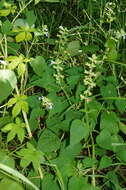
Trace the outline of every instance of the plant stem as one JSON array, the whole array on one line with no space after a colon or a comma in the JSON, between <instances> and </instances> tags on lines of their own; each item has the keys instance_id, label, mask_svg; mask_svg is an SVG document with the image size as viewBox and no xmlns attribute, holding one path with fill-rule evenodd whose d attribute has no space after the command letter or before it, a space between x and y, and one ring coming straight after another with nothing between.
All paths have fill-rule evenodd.
<instances>
[{"instance_id":1,"label":"plant stem","mask_svg":"<svg viewBox=\"0 0 126 190\"><path fill-rule=\"evenodd\" d=\"M27 131L30 139L32 136L31 130L29 124L26 112L22 111L22 112L26 126Z\"/></svg>"},{"instance_id":2,"label":"plant stem","mask_svg":"<svg viewBox=\"0 0 126 190\"><path fill-rule=\"evenodd\" d=\"M30 139L32 136L31 130L29 124L26 112L25 112L22 110L23 117L25 122L27 131L29 136ZM17 95L19 95L19 91L17 85L16 87L16 91Z\"/></svg>"}]
</instances>

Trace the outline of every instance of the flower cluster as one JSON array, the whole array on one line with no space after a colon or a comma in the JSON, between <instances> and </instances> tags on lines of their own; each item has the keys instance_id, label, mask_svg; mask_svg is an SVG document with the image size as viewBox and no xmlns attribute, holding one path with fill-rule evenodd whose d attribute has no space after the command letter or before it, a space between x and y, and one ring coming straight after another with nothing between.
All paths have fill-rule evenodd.
<instances>
[{"instance_id":1,"label":"flower cluster","mask_svg":"<svg viewBox=\"0 0 126 190\"><path fill-rule=\"evenodd\" d=\"M51 62L53 66L53 67L56 71L56 73L54 75L55 78L57 83L58 83L59 85L64 78L64 74L63 76L61 72L63 71L62 63L63 64L62 60L58 59L56 59L56 61Z\"/></svg>"},{"instance_id":2,"label":"flower cluster","mask_svg":"<svg viewBox=\"0 0 126 190\"><path fill-rule=\"evenodd\" d=\"M38 99L42 101L42 105L48 110L51 110L53 107L53 103L46 97L42 96L41 95Z\"/></svg>"},{"instance_id":3,"label":"flower cluster","mask_svg":"<svg viewBox=\"0 0 126 190\"><path fill-rule=\"evenodd\" d=\"M114 10L116 6L116 4L112 2L107 2L105 6L104 13L105 18L108 23L109 23L113 22L116 18Z\"/></svg>"},{"instance_id":4,"label":"flower cluster","mask_svg":"<svg viewBox=\"0 0 126 190\"><path fill-rule=\"evenodd\" d=\"M92 56L92 57L89 58L89 62L86 62L85 64L84 79L84 83L86 87L86 90L85 90L83 95L81 95L81 99L84 99L92 95L92 89L96 86L96 82L95 82L100 73L96 70L97 66L97 64L101 64L102 61L100 59L99 61L97 57L94 53Z\"/></svg>"}]
</instances>

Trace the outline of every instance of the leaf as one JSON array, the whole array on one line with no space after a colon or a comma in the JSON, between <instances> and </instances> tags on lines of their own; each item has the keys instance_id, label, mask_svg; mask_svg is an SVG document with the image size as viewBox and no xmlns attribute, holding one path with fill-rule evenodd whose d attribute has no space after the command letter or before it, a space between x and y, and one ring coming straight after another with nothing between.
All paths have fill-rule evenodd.
<instances>
[{"instance_id":1,"label":"leaf","mask_svg":"<svg viewBox=\"0 0 126 190\"><path fill-rule=\"evenodd\" d=\"M29 11L26 11L26 18L27 16L26 20L28 24L30 27L34 24L35 24L36 18L36 17L33 10ZM35 6L38 2L39 3L40 0L35 0Z\"/></svg>"},{"instance_id":2,"label":"leaf","mask_svg":"<svg viewBox=\"0 0 126 190\"><path fill-rule=\"evenodd\" d=\"M119 130L118 126L119 122L119 120L117 116L114 112L103 112L101 116L100 127L102 129L108 129L108 132L109 130L111 134L117 134Z\"/></svg>"},{"instance_id":3,"label":"leaf","mask_svg":"<svg viewBox=\"0 0 126 190\"><path fill-rule=\"evenodd\" d=\"M85 125L81 120L74 120L72 123L70 130L70 144L73 145L78 143L84 138L88 136L89 132L89 130L87 126L86 127L86 123Z\"/></svg>"},{"instance_id":4,"label":"leaf","mask_svg":"<svg viewBox=\"0 0 126 190\"><path fill-rule=\"evenodd\" d=\"M49 175L44 176L42 184L42 189L44 190L48 189L55 190L60 190L57 183L56 182L54 178L53 180L53 176L51 174L47 174Z\"/></svg>"},{"instance_id":5,"label":"leaf","mask_svg":"<svg viewBox=\"0 0 126 190\"><path fill-rule=\"evenodd\" d=\"M111 136L110 132L106 129L103 129L97 137L96 140L97 144L101 147L105 149L112 150L112 143Z\"/></svg>"},{"instance_id":6,"label":"leaf","mask_svg":"<svg viewBox=\"0 0 126 190\"><path fill-rule=\"evenodd\" d=\"M45 71L45 67L46 63L44 58L41 56L37 56L36 58L32 60L30 64L36 74L41 77L43 76L43 72Z\"/></svg>"},{"instance_id":7,"label":"leaf","mask_svg":"<svg viewBox=\"0 0 126 190\"><path fill-rule=\"evenodd\" d=\"M14 107L13 106L12 113L13 117L15 117L20 114L22 108L22 104L21 106L20 102L17 102Z\"/></svg>"},{"instance_id":8,"label":"leaf","mask_svg":"<svg viewBox=\"0 0 126 190\"><path fill-rule=\"evenodd\" d=\"M20 42L25 40L26 34L25 36L25 32L20 32L20 33L16 35L16 42Z\"/></svg>"},{"instance_id":9,"label":"leaf","mask_svg":"<svg viewBox=\"0 0 126 190\"><path fill-rule=\"evenodd\" d=\"M80 177L74 176L70 178L68 186L68 190L85 190L85 188L86 180L82 177Z\"/></svg>"},{"instance_id":10,"label":"leaf","mask_svg":"<svg viewBox=\"0 0 126 190\"><path fill-rule=\"evenodd\" d=\"M33 0L35 1L35 5L39 3L41 1L39 0Z\"/></svg>"},{"instance_id":11,"label":"leaf","mask_svg":"<svg viewBox=\"0 0 126 190\"><path fill-rule=\"evenodd\" d=\"M0 16L4 16L4 17L9 15L10 13L10 9L1 9L0 12Z\"/></svg>"},{"instance_id":12,"label":"leaf","mask_svg":"<svg viewBox=\"0 0 126 190\"><path fill-rule=\"evenodd\" d=\"M42 151L43 152L50 152L58 150L60 147L60 143L61 143L59 138L54 133L47 129L45 129L40 136L38 142L38 149Z\"/></svg>"},{"instance_id":13,"label":"leaf","mask_svg":"<svg viewBox=\"0 0 126 190\"><path fill-rule=\"evenodd\" d=\"M82 162L83 162L83 164L84 168L88 168L92 167L97 164L98 161L94 158L87 157L85 158L84 158Z\"/></svg>"},{"instance_id":14,"label":"leaf","mask_svg":"<svg viewBox=\"0 0 126 190\"><path fill-rule=\"evenodd\" d=\"M11 116L3 116L5 117L1 117L0 120L0 128L1 128L9 123L11 123L13 120Z\"/></svg>"},{"instance_id":15,"label":"leaf","mask_svg":"<svg viewBox=\"0 0 126 190\"><path fill-rule=\"evenodd\" d=\"M26 32L25 35L25 41L28 41L32 39L32 34L30 32Z\"/></svg>"},{"instance_id":16,"label":"leaf","mask_svg":"<svg viewBox=\"0 0 126 190\"><path fill-rule=\"evenodd\" d=\"M125 100L117 99L115 102L115 104L119 112L120 111L122 113L125 111L126 107L126 101Z\"/></svg>"},{"instance_id":17,"label":"leaf","mask_svg":"<svg viewBox=\"0 0 126 190\"><path fill-rule=\"evenodd\" d=\"M18 66L18 67L17 71L19 76L23 76L25 73L26 69L26 65L24 63L20 63Z\"/></svg>"},{"instance_id":18,"label":"leaf","mask_svg":"<svg viewBox=\"0 0 126 190\"><path fill-rule=\"evenodd\" d=\"M116 88L113 84L109 84L105 86L102 86L100 90L101 91L101 95L104 97L116 97L117 96L117 92Z\"/></svg>"},{"instance_id":19,"label":"leaf","mask_svg":"<svg viewBox=\"0 0 126 190\"><path fill-rule=\"evenodd\" d=\"M19 183L11 179L6 177L7 178L3 178L0 182L0 189L13 190L13 189L20 190L24 190L23 186Z\"/></svg>"},{"instance_id":20,"label":"leaf","mask_svg":"<svg viewBox=\"0 0 126 190\"><path fill-rule=\"evenodd\" d=\"M1 151L0 152L0 163L4 164L12 168L16 167L15 166L15 163L13 158L12 157L7 155L5 152Z\"/></svg>"},{"instance_id":21,"label":"leaf","mask_svg":"<svg viewBox=\"0 0 126 190\"><path fill-rule=\"evenodd\" d=\"M10 131L9 132L7 136L7 142L8 142L15 138L16 134L18 138L21 143L23 142L25 135L25 129L24 128L25 124L22 122L21 121L19 118L16 118L16 123L10 123L6 125L2 128L2 131L6 133L6 132Z\"/></svg>"},{"instance_id":22,"label":"leaf","mask_svg":"<svg viewBox=\"0 0 126 190\"><path fill-rule=\"evenodd\" d=\"M7 104L8 107L14 106L12 105L14 104L17 102L17 98L13 98L9 99L9 100Z\"/></svg>"},{"instance_id":23,"label":"leaf","mask_svg":"<svg viewBox=\"0 0 126 190\"><path fill-rule=\"evenodd\" d=\"M41 118L44 114L44 110L42 110L42 108L36 106L36 108L33 108L30 115L30 119L29 122L31 130L33 129L34 130L38 128L40 124L40 116Z\"/></svg>"},{"instance_id":24,"label":"leaf","mask_svg":"<svg viewBox=\"0 0 126 190\"><path fill-rule=\"evenodd\" d=\"M110 166L111 166L112 162L111 158L105 155L101 158L99 168L97 169L101 169L106 168Z\"/></svg>"},{"instance_id":25,"label":"leaf","mask_svg":"<svg viewBox=\"0 0 126 190\"><path fill-rule=\"evenodd\" d=\"M119 184L118 176L116 175L115 171L109 171L106 175L107 179L112 183L113 183L114 187L114 190L121 190L121 188Z\"/></svg>"},{"instance_id":26,"label":"leaf","mask_svg":"<svg viewBox=\"0 0 126 190\"><path fill-rule=\"evenodd\" d=\"M16 86L17 82L17 79L14 72L9 70L0 70L0 89L2 89L0 92L0 103L4 100L9 96Z\"/></svg>"},{"instance_id":27,"label":"leaf","mask_svg":"<svg viewBox=\"0 0 126 190\"><path fill-rule=\"evenodd\" d=\"M118 53L116 49L117 48L114 48L110 50L107 54L107 60L114 61L116 61L118 57Z\"/></svg>"},{"instance_id":28,"label":"leaf","mask_svg":"<svg viewBox=\"0 0 126 190\"><path fill-rule=\"evenodd\" d=\"M29 104L25 101L22 100L20 101L19 102L21 106L22 111L26 112L27 114L28 112L28 108L29 110L28 105Z\"/></svg>"},{"instance_id":29,"label":"leaf","mask_svg":"<svg viewBox=\"0 0 126 190\"><path fill-rule=\"evenodd\" d=\"M7 21L3 22L2 27L1 25L1 30L3 34L10 34L12 26L12 24L9 20L5 20Z\"/></svg>"},{"instance_id":30,"label":"leaf","mask_svg":"<svg viewBox=\"0 0 126 190\"><path fill-rule=\"evenodd\" d=\"M39 167L41 162L44 161L43 153L35 149L32 145L33 144L27 143L27 148L24 148L17 152L16 153L21 157L21 161L20 163L23 168L27 167L30 163L32 163L35 170L37 171Z\"/></svg>"},{"instance_id":31,"label":"leaf","mask_svg":"<svg viewBox=\"0 0 126 190\"><path fill-rule=\"evenodd\" d=\"M68 190L101 190L97 187L95 187L89 184L87 184L87 182L85 178L76 176L72 176L74 177L70 178L68 186Z\"/></svg>"},{"instance_id":32,"label":"leaf","mask_svg":"<svg viewBox=\"0 0 126 190\"><path fill-rule=\"evenodd\" d=\"M68 176L68 177L74 175L74 170L75 164L74 160L77 155L79 155L80 152L82 147L81 148L81 144L74 144L76 145L71 145L67 147L60 151L60 153L59 157L55 158L57 159L52 160L52 163L57 165L58 169L59 169L63 176L63 177Z\"/></svg>"},{"instance_id":33,"label":"leaf","mask_svg":"<svg viewBox=\"0 0 126 190\"><path fill-rule=\"evenodd\" d=\"M79 54L80 46L80 42L78 40L74 40L74 41L68 43L68 46L66 50L70 55L71 56L75 56Z\"/></svg>"},{"instance_id":34,"label":"leaf","mask_svg":"<svg viewBox=\"0 0 126 190\"><path fill-rule=\"evenodd\" d=\"M3 170L3 171L8 173L9 174L10 174L15 177L21 180L27 184L31 186L36 190L39 190L33 183L20 173L16 170L12 169L12 168L0 163L0 169Z\"/></svg>"}]
</instances>

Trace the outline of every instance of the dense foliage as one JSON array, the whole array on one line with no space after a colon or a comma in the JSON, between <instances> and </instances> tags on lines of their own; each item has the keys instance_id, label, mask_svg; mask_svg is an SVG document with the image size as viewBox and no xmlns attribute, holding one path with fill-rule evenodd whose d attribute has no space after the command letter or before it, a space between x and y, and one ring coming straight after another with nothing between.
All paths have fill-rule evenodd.
<instances>
[{"instance_id":1,"label":"dense foliage","mask_svg":"<svg viewBox=\"0 0 126 190\"><path fill-rule=\"evenodd\" d=\"M33 190L31 189L49 190L124 190L126 186L126 145L125 141L126 133L126 97L125 93L126 85L126 76L125 72L126 64L126 2L123 0L115 0L111 1L107 0L48 0L1 0L0 3L0 189L13 190Z\"/></svg>"}]
</instances>

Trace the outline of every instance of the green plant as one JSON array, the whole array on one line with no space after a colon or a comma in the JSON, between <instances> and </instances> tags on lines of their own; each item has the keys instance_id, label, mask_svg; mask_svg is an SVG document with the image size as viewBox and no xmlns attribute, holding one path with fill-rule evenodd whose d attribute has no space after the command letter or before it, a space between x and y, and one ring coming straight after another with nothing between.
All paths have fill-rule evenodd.
<instances>
[{"instance_id":1,"label":"green plant","mask_svg":"<svg viewBox=\"0 0 126 190\"><path fill-rule=\"evenodd\" d=\"M0 14L1 18L0 27L0 148L0 187L8 190L14 188L21 190L42 189L67 190L121 190L125 189L126 181L124 175L126 164L126 148L125 137L126 133L125 116L126 103L125 90L125 25L125 16L122 1L85 1L81 0L77 1L72 0L68 1L50 0L42 1L38 0L8 1L2 0L0 3Z\"/></svg>"}]
</instances>

